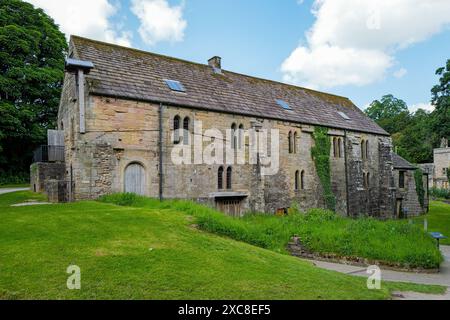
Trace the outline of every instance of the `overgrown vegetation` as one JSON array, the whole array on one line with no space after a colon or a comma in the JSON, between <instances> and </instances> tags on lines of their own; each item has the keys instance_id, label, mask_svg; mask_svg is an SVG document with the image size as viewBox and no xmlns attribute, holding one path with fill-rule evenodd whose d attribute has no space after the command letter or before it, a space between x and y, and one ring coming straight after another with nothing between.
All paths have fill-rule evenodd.
<instances>
[{"instance_id":1,"label":"overgrown vegetation","mask_svg":"<svg viewBox=\"0 0 450 320\"><path fill-rule=\"evenodd\" d=\"M334 211L336 204L336 200L335 196L332 191L331 186L330 158L330 153L331 143L330 139L328 135L328 129L323 127L316 126L314 131L313 138L315 143L311 150L312 157L315 163L316 170L323 188L325 202L328 209Z\"/></svg>"},{"instance_id":2,"label":"overgrown vegetation","mask_svg":"<svg viewBox=\"0 0 450 320\"><path fill-rule=\"evenodd\" d=\"M433 188L435 187L431 188L429 192L430 196L436 199L445 199L450 200L450 190L448 189Z\"/></svg>"},{"instance_id":3,"label":"overgrown vegetation","mask_svg":"<svg viewBox=\"0 0 450 320\"><path fill-rule=\"evenodd\" d=\"M320 269L307 262L209 233L199 231L192 226L194 219L174 207L197 211L205 209L188 203L174 202L161 204L157 201L126 196L122 203L137 204L143 208L118 206L105 203L87 201L67 204L20 207L10 207L11 204L24 202L29 199L46 200L43 196L28 191L0 195L0 271L0 299L186 299L260 300L275 299L389 299L392 291L414 291L439 294L445 293L446 287L388 282L382 281L381 290L367 290L366 279ZM80 266L82 274L80 290L68 290L66 268L73 264ZM121 201L122 196L114 196L115 200Z\"/></svg>"},{"instance_id":4,"label":"overgrown vegetation","mask_svg":"<svg viewBox=\"0 0 450 320\"><path fill-rule=\"evenodd\" d=\"M415 183L416 188L416 192L418 197L419 202L422 208L424 207L425 193L425 191L423 181L423 171L419 168L417 168L414 173Z\"/></svg>"},{"instance_id":5,"label":"overgrown vegetation","mask_svg":"<svg viewBox=\"0 0 450 320\"><path fill-rule=\"evenodd\" d=\"M281 253L287 253L286 246L293 235L298 235L305 246L313 252L323 254L334 254L338 256L350 258L365 258L379 261L389 264L414 268L437 268L442 261L442 257L432 238L417 226L409 224L404 221L388 221L384 222L368 218L363 218L355 220L341 217L330 211L317 209L311 210L304 214L295 211L284 217L258 214L245 216L241 219L232 218L207 207L188 201L177 200L160 202L156 200L128 194L117 194L102 197L100 201L117 204L124 203L131 206L164 209L174 209L194 216L198 225L201 229Z\"/></svg>"}]
</instances>

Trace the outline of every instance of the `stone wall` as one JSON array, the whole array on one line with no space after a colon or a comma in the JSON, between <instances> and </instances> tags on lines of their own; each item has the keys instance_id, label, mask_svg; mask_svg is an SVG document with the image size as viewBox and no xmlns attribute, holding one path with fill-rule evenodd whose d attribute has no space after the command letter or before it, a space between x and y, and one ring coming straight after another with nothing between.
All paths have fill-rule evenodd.
<instances>
[{"instance_id":1,"label":"stone wall","mask_svg":"<svg viewBox=\"0 0 450 320\"><path fill-rule=\"evenodd\" d=\"M45 192L45 184L47 180L63 180L65 177L65 163L35 163L30 166L30 188L35 192Z\"/></svg>"},{"instance_id":2,"label":"stone wall","mask_svg":"<svg viewBox=\"0 0 450 320\"><path fill-rule=\"evenodd\" d=\"M394 180L396 188L396 201L401 201L403 210L406 217L414 217L423 214L428 206L427 180L426 175L423 176L422 182L424 185L425 194L424 197L424 207L421 206L417 193L416 188L416 184L414 175L416 171L412 170L404 170L394 169ZM404 172L404 187L400 188L399 184L399 180L400 172ZM396 216L400 216L400 213L396 211Z\"/></svg>"},{"instance_id":3,"label":"stone wall","mask_svg":"<svg viewBox=\"0 0 450 320\"><path fill-rule=\"evenodd\" d=\"M217 192L217 174L220 164L197 164L175 165L170 158L174 148L172 137L173 119L177 114L182 119L189 117L191 126L196 121L201 121L204 129L218 129L224 134L234 123L248 129L257 121L266 129L278 129L280 133L280 171L273 176L261 176L261 166L255 164L233 165L232 191L248 195L242 205L243 211L264 211L268 213L291 207L294 202L304 210L314 207L325 207L322 189L311 154L311 148L314 144L313 126L274 120L262 119L208 111L166 106L162 107L162 156L163 170L159 166L159 105L148 103L94 96L88 96L86 102L86 134L79 134L77 107L73 105L73 88L66 87L61 104L67 103L60 108L59 122L64 124L66 151L66 180L74 181L73 194L75 199L94 199L104 194L124 191L124 173L129 164L138 163L144 167L146 188L145 196L158 197L160 176L162 174L164 198L187 198L214 205L211 194ZM334 157L332 143L330 152L332 189L337 201L336 210L343 215L356 216L360 215L387 216L393 212L393 203L391 186L392 178L391 163L388 155L391 147L389 138L334 129L329 129L330 140L337 136L342 139L344 153L339 157ZM297 132L297 153L289 153L288 141L289 132ZM296 170L304 173L304 189L295 190L294 182ZM369 141L369 157L363 161L360 152L361 138ZM191 139L202 138L204 147L210 144L208 133L201 137L193 136L191 127ZM363 175L370 171L370 188L364 188ZM194 160L195 150L190 150L190 160Z\"/></svg>"}]
</instances>

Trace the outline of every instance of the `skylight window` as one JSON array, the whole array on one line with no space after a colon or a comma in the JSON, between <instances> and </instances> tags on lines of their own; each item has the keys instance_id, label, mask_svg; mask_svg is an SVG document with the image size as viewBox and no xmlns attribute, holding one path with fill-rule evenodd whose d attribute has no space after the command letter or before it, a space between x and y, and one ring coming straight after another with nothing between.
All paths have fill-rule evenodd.
<instances>
[{"instance_id":1,"label":"skylight window","mask_svg":"<svg viewBox=\"0 0 450 320\"><path fill-rule=\"evenodd\" d=\"M283 100L277 99L276 101L278 105L282 107L283 109L288 110L292 110L292 109L289 105L288 103Z\"/></svg>"},{"instance_id":2,"label":"skylight window","mask_svg":"<svg viewBox=\"0 0 450 320\"><path fill-rule=\"evenodd\" d=\"M347 120L351 120L351 119L348 115L343 112L338 111L338 113L343 119Z\"/></svg>"},{"instance_id":3,"label":"skylight window","mask_svg":"<svg viewBox=\"0 0 450 320\"><path fill-rule=\"evenodd\" d=\"M173 91L180 92L184 92L186 91L184 87L179 81L171 80L164 80L168 87Z\"/></svg>"}]
</instances>

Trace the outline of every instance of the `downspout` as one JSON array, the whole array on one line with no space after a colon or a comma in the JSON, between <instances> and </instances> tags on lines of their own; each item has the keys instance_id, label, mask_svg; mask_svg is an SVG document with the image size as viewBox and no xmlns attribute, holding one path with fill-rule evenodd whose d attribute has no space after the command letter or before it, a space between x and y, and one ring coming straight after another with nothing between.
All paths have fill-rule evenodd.
<instances>
[{"instance_id":1,"label":"downspout","mask_svg":"<svg viewBox=\"0 0 450 320\"><path fill-rule=\"evenodd\" d=\"M163 122L162 117L163 107L162 103L160 103L159 110L159 160L159 200L163 202L163 177L164 179L163 170Z\"/></svg>"},{"instance_id":2,"label":"downspout","mask_svg":"<svg viewBox=\"0 0 450 320\"><path fill-rule=\"evenodd\" d=\"M347 130L344 130L344 152L345 170L345 174L346 192L346 196L347 212L347 216L350 216L350 212L349 207L350 209L349 202L349 194L348 175L348 167L347 142Z\"/></svg>"}]
</instances>

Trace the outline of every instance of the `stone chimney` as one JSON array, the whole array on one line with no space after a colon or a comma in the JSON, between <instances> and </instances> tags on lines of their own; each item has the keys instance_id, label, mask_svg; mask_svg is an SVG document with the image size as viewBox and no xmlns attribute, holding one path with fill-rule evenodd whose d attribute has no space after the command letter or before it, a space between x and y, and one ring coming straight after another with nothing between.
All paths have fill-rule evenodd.
<instances>
[{"instance_id":1,"label":"stone chimney","mask_svg":"<svg viewBox=\"0 0 450 320\"><path fill-rule=\"evenodd\" d=\"M221 73L221 57L217 56L215 56L208 60L208 65L212 67L215 73Z\"/></svg>"}]
</instances>

